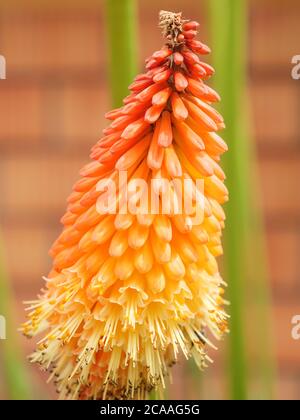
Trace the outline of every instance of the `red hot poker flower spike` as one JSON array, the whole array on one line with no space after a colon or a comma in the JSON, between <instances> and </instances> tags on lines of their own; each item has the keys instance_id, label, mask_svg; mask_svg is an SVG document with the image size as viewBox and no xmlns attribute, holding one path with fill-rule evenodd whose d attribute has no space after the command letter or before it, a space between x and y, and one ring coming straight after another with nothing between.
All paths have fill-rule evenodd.
<instances>
[{"instance_id":1,"label":"red hot poker flower spike","mask_svg":"<svg viewBox=\"0 0 300 420\"><path fill-rule=\"evenodd\" d=\"M224 184L225 175L219 165L221 156L228 148L217 132L224 127L223 117L210 105L219 100L219 95L204 83L215 71L198 56L209 52L209 48L195 39L199 26L197 22L184 20L181 14L162 11L160 15L160 25L167 43L146 60L146 72L137 76L130 86L131 93L124 101L124 106L105 114L111 125L104 130L104 136L91 150L92 161L81 170L81 178L75 185L69 198L66 214L62 217L63 231L52 247L53 267L46 280L45 287L37 300L29 302L28 320L21 328L28 337L43 334L37 348L31 359L49 371L62 399L118 399L145 398L153 388L163 390L170 368L182 354L187 358L193 357L201 370L209 361L206 348L213 345L207 337L206 330L219 340L228 329L223 296L224 283L219 273L217 257L222 254L221 234L224 227L225 216L221 205L228 200L228 192ZM183 196L191 206L181 206ZM197 211L198 206L202 212L199 220ZM135 181L140 188L131 188Z\"/></svg>"}]
</instances>

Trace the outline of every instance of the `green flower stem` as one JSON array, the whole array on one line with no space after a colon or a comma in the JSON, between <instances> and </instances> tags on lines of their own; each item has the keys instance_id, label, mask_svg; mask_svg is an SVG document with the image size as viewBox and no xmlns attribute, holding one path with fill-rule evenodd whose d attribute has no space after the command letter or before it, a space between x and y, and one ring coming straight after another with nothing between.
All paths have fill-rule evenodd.
<instances>
[{"instance_id":1,"label":"green flower stem","mask_svg":"<svg viewBox=\"0 0 300 420\"><path fill-rule=\"evenodd\" d=\"M5 390L9 399L18 400L23 400L30 399L30 387L26 370L23 363L16 332L17 327L13 315L11 306L12 298L7 274L4 265L4 251L3 246L0 241L0 313L5 319L6 323L5 327L6 333L6 339L0 341L0 349L3 365L3 378L5 386Z\"/></svg>"},{"instance_id":2,"label":"green flower stem","mask_svg":"<svg viewBox=\"0 0 300 420\"><path fill-rule=\"evenodd\" d=\"M248 107L246 90L248 31L247 0L209 0L213 43L213 58L217 73L214 84L222 96L221 110L228 126L223 135L229 146L229 151L224 158L225 169L227 174L227 183L230 193L230 202L226 205L227 227L225 234L225 275L229 285L228 290L231 306L230 310L231 320L230 330L229 371L231 399L242 400L250 397L249 386L250 373L263 383L259 385L261 398L270 398L272 394L273 356L271 349L271 341L268 333L271 329L268 314L269 292L267 282L266 264L264 256L264 242L262 228L262 217L257 208L257 180L254 143L250 140L248 120ZM247 318L251 310L251 318L257 327L251 333L251 342L256 342L260 350L260 355L255 368L249 362L246 351L247 329Z\"/></svg>"},{"instance_id":3,"label":"green flower stem","mask_svg":"<svg viewBox=\"0 0 300 420\"><path fill-rule=\"evenodd\" d=\"M245 315L244 311L245 295L245 283L243 267L245 248L245 235L247 216L247 174L246 167L248 159L242 117L244 106L245 66L245 59L244 55L246 40L245 0L210 0L210 11L213 40L212 46L214 51L213 58L217 73L215 80L215 84L222 97L221 110L224 116L227 126L224 136L229 146L229 151L224 158L224 163L227 175L227 186L230 192L230 202L226 205L227 221L227 229L225 233L225 277L229 284L228 289L229 298L231 303L230 312L231 317L230 328L229 370L232 399L242 400L247 398L247 379L245 345Z\"/></svg>"}]
</instances>

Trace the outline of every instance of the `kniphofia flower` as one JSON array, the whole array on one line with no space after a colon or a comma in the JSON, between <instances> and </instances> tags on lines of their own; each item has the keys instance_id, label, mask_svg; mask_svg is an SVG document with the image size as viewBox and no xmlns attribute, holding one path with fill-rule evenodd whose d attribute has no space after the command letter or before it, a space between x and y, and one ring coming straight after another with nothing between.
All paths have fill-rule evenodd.
<instances>
[{"instance_id":1,"label":"kniphofia flower","mask_svg":"<svg viewBox=\"0 0 300 420\"><path fill-rule=\"evenodd\" d=\"M207 332L219 340L227 329L227 316L223 308L224 283L220 275L216 258L222 254L221 233L224 226L225 215L221 205L228 199L228 192L224 184L225 175L219 164L220 157L228 148L217 132L224 127L223 118L211 105L219 100L218 94L204 83L215 71L199 57L210 52L208 47L196 39L198 22L183 20L181 14L161 11L160 24L167 43L146 60L146 71L136 77L122 107L106 114L111 123L100 140L92 149L90 163L84 166L69 198L67 210L62 219L63 231L52 247L53 267L46 279L45 287L38 299L29 303L28 320L21 328L27 336L43 335L31 360L51 372L50 379L54 379L61 398L99 399L110 398L145 398L152 389L163 389L171 367L182 354L187 358L193 357L200 368L205 367L210 359L206 352L208 346L213 346ZM121 171L128 173L127 183L134 179L143 179L148 186L153 179L191 180L189 191L193 201L202 196L204 218L197 224L190 213L176 213L172 205L167 212L151 213L149 205L146 211L138 213L103 211L101 205L106 201L124 208L123 186L119 182L115 196L99 187L102 180L117 182ZM172 185L167 192L174 201L179 200L179 192ZM158 190L157 194L160 205L166 191ZM204 187L202 191L198 190L196 180L201 180Z\"/></svg>"}]
</instances>

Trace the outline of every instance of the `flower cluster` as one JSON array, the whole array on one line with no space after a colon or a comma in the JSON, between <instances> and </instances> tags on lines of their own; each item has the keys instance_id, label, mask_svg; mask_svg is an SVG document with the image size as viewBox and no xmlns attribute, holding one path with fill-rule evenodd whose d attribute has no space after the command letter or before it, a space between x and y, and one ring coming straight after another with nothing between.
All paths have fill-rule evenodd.
<instances>
[{"instance_id":1,"label":"flower cluster","mask_svg":"<svg viewBox=\"0 0 300 420\"><path fill-rule=\"evenodd\" d=\"M63 231L52 247L53 268L45 280L46 284L37 300L28 303L28 319L21 329L29 337L43 333L31 360L51 372L50 379L54 379L61 398L88 399L117 399L146 398L151 389L163 389L170 369L182 353L187 358L193 357L201 369L210 361L205 348L213 345L207 335L207 331L219 340L228 329L223 297L225 285L219 273L216 258L222 254L221 237L225 216L221 205L228 199L228 192L224 184L225 175L219 164L220 157L228 148L217 132L224 128L223 118L211 105L219 100L218 94L204 83L215 71L199 57L210 52L209 48L195 38L199 24L193 21L185 21L180 14L162 11L160 15L160 25L166 40L165 45L146 60L146 72L137 76L129 88L131 92L124 100L123 106L106 114L111 123L104 131L104 135L91 150L91 162L81 170L81 179L76 183L68 200L67 210L62 219ZM120 171L126 171L129 179L142 179L149 183L154 179L189 179L189 193L195 202L197 195L197 180L202 180L204 187L202 192L204 217L200 225L193 222L192 214L176 214L171 204L168 213L146 211L136 214L122 212L112 214L99 211L100 203L111 198L97 186L104 178L117 181ZM179 194L174 185L168 184L172 204L176 203ZM121 209L125 202L120 185L114 199ZM157 194L160 201L165 191L159 190ZM148 194L146 188L138 194Z\"/></svg>"}]
</instances>

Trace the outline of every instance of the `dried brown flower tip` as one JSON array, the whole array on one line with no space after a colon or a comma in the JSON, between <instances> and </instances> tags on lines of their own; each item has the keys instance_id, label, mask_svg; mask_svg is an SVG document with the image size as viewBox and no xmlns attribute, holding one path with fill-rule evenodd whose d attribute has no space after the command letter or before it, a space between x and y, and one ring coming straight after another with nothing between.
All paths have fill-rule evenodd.
<instances>
[{"instance_id":1,"label":"dried brown flower tip","mask_svg":"<svg viewBox=\"0 0 300 420\"><path fill-rule=\"evenodd\" d=\"M174 46L178 45L182 43L180 36L183 31L183 25L186 21L182 17L182 13L177 13L161 10L159 14L159 27L162 28L163 37L167 38L171 45Z\"/></svg>"}]
</instances>

